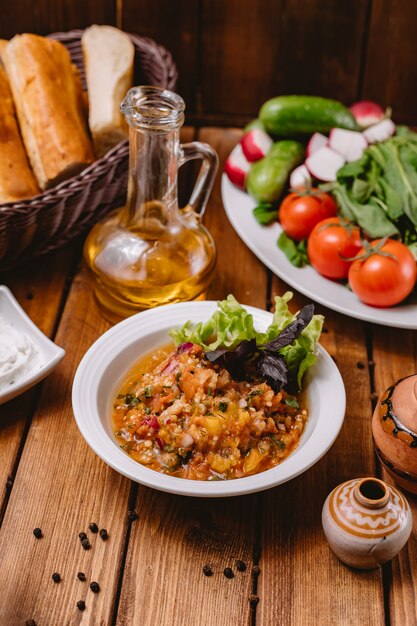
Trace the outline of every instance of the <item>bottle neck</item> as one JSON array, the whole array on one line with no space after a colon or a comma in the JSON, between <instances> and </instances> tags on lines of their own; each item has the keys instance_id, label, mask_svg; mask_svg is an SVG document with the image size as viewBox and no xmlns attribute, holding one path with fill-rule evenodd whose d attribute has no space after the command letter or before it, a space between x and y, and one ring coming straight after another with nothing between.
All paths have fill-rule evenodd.
<instances>
[{"instance_id":1,"label":"bottle neck","mask_svg":"<svg viewBox=\"0 0 417 626\"><path fill-rule=\"evenodd\" d=\"M167 225L176 214L178 209L177 188L177 177L180 148L179 137L179 128L154 129L150 128L130 127L129 132L129 142L130 146L129 167L128 196L127 206L122 219L129 228L145 233L157 235L165 229Z\"/></svg>"}]
</instances>

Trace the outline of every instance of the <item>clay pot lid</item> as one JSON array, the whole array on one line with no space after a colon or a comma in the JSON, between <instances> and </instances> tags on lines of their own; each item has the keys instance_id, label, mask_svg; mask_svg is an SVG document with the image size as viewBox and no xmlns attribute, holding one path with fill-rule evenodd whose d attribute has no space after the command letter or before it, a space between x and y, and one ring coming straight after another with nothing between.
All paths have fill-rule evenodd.
<instances>
[{"instance_id":1,"label":"clay pot lid","mask_svg":"<svg viewBox=\"0 0 417 626\"><path fill-rule=\"evenodd\" d=\"M417 435L417 374L414 374L398 382L391 397L392 407L393 412L404 426L415 434Z\"/></svg>"}]
</instances>

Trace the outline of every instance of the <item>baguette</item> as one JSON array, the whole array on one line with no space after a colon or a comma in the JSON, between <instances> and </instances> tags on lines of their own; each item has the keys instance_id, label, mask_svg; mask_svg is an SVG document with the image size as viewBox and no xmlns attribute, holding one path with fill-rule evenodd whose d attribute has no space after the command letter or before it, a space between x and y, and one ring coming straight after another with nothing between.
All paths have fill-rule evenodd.
<instances>
[{"instance_id":1,"label":"baguette","mask_svg":"<svg viewBox=\"0 0 417 626\"><path fill-rule=\"evenodd\" d=\"M133 80L134 52L134 47L128 35L114 27L93 25L85 30L82 37L82 45L89 101L89 125L92 135L96 154L99 158L119 142L125 140L128 134L128 128L123 115L120 110L120 105L127 92L131 88Z\"/></svg>"},{"instance_id":2,"label":"baguette","mask_svg":"<svg viewBox=\"0 0 417 626\"><path fill-rule=\"evenodd\" d=\"M15 201L34 196L39 193L39 189L29 164L19 131L15 110L8 80L4 70L0 65L0 203Z\"/></svg>"},{"instance_id":3,"label":"baguette","mask_svg":"<svg viewBox=\"0 0 417 626\"><path fill-rule=\"evenodd\" d=\"M94 160L94 156L84 117L81 82L76 68L72 65L69 54L64 46L57 41L30 34L16 35L5 47L4 60L14 99L23 138L28 155L40 187L46 189L80 172L83 168Z\"/></svg>"}]
</instances>

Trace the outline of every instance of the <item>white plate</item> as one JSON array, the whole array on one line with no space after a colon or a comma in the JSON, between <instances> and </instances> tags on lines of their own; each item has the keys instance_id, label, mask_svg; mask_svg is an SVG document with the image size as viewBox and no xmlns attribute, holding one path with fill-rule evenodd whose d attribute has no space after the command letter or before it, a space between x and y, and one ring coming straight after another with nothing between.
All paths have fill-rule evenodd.
<instances>
[{"instance_id":1,"label":"white plate","mask_svg":"<svg viewBox=\"0 0 417 626\"><path fill-rule=\"evenodd\" d=\"M417 298L414 294L412 301L394 307L382 309L368 306L360 301L355 294L343 285L325 278L319 274L310 266L299 268L293 266L278 247L276 242L282 229L278 222L266 227L262 226L255 220L252 211L256 204L255 200L246 193L240 190L231 183L224 173L222 179L222 198L226 213L233 227L240 237L258 258L271 270L295 289L312 299L334 310L352 317L379 324L395 327L411 329L417 329Z\"/></svg>"},{"instance_id":2,"label":"white plate","mask_svg":"<svg viewBox=\"0 0 417 626\"><path fill-rule=\"evenodd\" d=\"M38 354L38 361L36 365L26 373L16 377L15 382L8 385L4 391L0 391L0 405L19 395L46 377L61 360L65 356L65 351L52 342L49 338L44 335L41 331L29 318L6 286L0 286L0 317L3 318L17 330L24 334L34 345Z\"/></svg>"},{"instance_id":3,"label":"white plate","mask_svg":"<svg viewBox=\"0 0 417 626\"><path fill-rule=\"evenodd\" d=\"M297 449L279 466L253 476L226 481L197 481L169 476L147 468L135 461L122 451L112 433L111 412L115 396L131 367L145 354L169 341L168 331L174 327L181 327L186 320L194 322L207 320L217 307L215 302L193 302L163 306L137 314L116 325L97 340L84 356L77 370L73 383L72 400L74 416L83 437L96 454L117 471L133 480L155 489L178 494L207 497L240 495L267 489L292 479L306 470L319 460L331 446L338 434L343 422L345 411L345 390L339 371L326 351L319 345L317 361L307 374L306 381L307 404L310 416ZM271 321L273 314L248 306L247 310L253 315L255 327L263 332Z\"/></svg>"}]
</instances>

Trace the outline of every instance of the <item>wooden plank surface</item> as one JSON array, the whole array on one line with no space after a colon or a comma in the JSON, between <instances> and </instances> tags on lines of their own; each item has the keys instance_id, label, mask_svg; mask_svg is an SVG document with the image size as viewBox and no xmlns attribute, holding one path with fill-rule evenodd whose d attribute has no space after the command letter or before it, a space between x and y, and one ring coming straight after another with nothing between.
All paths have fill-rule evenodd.
<instances>
[{"instance_id":1,"label":"wooden plank surface","mask_svg":"<svg viewBox=\"0 0 417 626\"><path fill-rule=\"evenodd\" d=\"M252 553L255 542L256 496L228 499L189 499L162 494L140 487L136 510L140 511L140 520L134 525L128 550L117 623L121 626L133 623L140 610L141 626L216 626L244 625L250 623L251 613L249 599L252 592L251 567L253 563ZM262 265L240 241L228 222L220 203L220 171L204 220L216 242L218 254L217 270L207 298L219 299L232 292L239 300L264 308L266 301L266 272ZM239 131L222 129L202 129L198 138L211 144L219 152L221 164L241 135ZM247 564L246 572L238 573L234 564L238 558ZM203 576L202 567L209 563L215 573L210 577ZM227 580L222 571L227 567L233 568L236 576Z\"/></svg>"},{"instance_id":2,"label":"wooden plank surface","mask_svg":"<svg viewBox=\"0 0 417 626\"><path fill-rule=\"evenodd\" d=\"M67 351L66 357L47 381L42 390L40 405L32 422L22 454L12 492L0 533L0 571L8 574L2 576L2 599L0 603L0 624L15 626L33 618L39 625L96 624L110 624L128 521L127 517L130 482L104 464L88 447L80 435L72 415L70 397L73 375L82 356L90 345L108 326L98 311L84 273L80 273L74 280L55 341ZM86 551L82 547L77 533L87 531L90 521L107 528L110 536L107 543L89 533L93 549ZM94 580L100 584L101 592L95 595L87 585ZM43 539L36 539L31 532L36 527L40 527L44 535ZM82 614L76 607L77 600L86 600L86 610ZM61 574L63 582L56 584L50 579L54 571ZM77 578L77 571L84 571L88 581L82 584Z\"/></svg>"},{"instance_id":3,"label":"wooden plank surface","mask_svg":"<svg viewBox=\"0 0 417 626\"><path fill-rule=\"evenodd\" d=\"M77 28L85 28L95 23L102 24L116 24L116 0L70 0L35 0L18 0L18 2L7 2L7 10L3 11L0 30L0 37L8 39L19 33L28 32L43 35L59 31L66 31Z\"/></svg>"},{"instance_id":4,"label":"wooden plank surface","mask_svg":"<svg viewBox=\"0 0 417 626\"><path fill-rule=\"evenodd\" d=\"M296 479L263 494L262 509L263 513L259 563L261 570L258 589L260 600L257 612L257 625L264 626L272 624L314 626L318 624L330 624L334 626L368 624L384 624L384 607L382 581L379 571L357 572L341 564L331 551L323 534L321 523L321 510L328 493L338 484L351 478L375 474L375 462L372 449L371 426L371 404L364 325L360 322L335 313L316 304L316 311L325 315L325 332L322 336L321 343L335 360L343 377L347 394L347 412L343 428L333 447L316 465ZM282 294L289 287L274 277L272 293ZM294 311L307 302L303 296L295 295ZM366 602L359 600L366 597Z\"/></svg>"},{"instance_id":5,"label":"wooden plank surface","mask_svg":"<svg viewBox=\"0 0 417 626\"><path fill-rule=\"evenodd\" d=\"M188 108L195 110L197 106L198 87L200 79L199 56L200 52L199 43L199 0L122 0L118 3L119 7L118 26L122 29L152 38L164 46L171 52L179 70L179 80L176 91L185 99Z\"/></svg>"},{"instance_id":6,"label":"wooden plank surface","mask_svg":"<svg viewBox=\"0 0 417 626\"><path fill-rule=\"evenodd\" d=\"M386 583L389 602L390 619L392 626L412 626L417 623L417 496L404 492L410 504L413 514L413 531L405 549L391 563L386 566ZM379 396L391 385L399 379L417 372L417 337L415 332L398 329L394 329L390 331L383 327L373 327L373 360L375 364L375 391ZM388 482L392 482L385 470L382 477Z\"/></svg>"},{"instance_id":7,"label":"wooden plank surface","mask_svg":"<svg viewBox=\"0 0 417 626\"><path fill-rule=\"evenodd\" d=\"M367 0L355 0L348 3L332 0L325 3L315 0L291 0L287 1L265 0L261 3L248 0L203 0L203 82L202 93L205 113L249 114L255 116L264 100L274 96L288 93L305 94L315 94L339 99L349 104L356 99L361 63L363 36L365 25Z\"/></svg>"},{"instance_id":8,"label":"wooden plank surface","mask_svg":"<svg viewBox=\"0 0 417 626\"><path fill-rule=\"evenodd\" d=\"M417 3L406 0L374 0L372 4L372 16L370 27L363 96L374 100L384 106L391 106L393 111L393 119L398 122L412 124L416 124L417 94L415 87L417 80L417 67L415 61L416 55Z\"/></svg>"},{"instance_id":9,"label":"wooden plank surface","mask_svg":"<svg viewBox=\"0 0 417 626\"><path fill-rule=\"evenodd\" d=\"M27 314L47 337L53 338L65 295L65 287L75 255L79 254L79 245L75 245L55 254L53 264L50 257L39 259L25 267L11 272L0 274L0 283L8 286ZM39 394L40 386L37 386L14 400L0 407L0 525L7 501L12 488L21 448L24 443L24 437L34 411Z\"/></svg>"}]
</instances>

